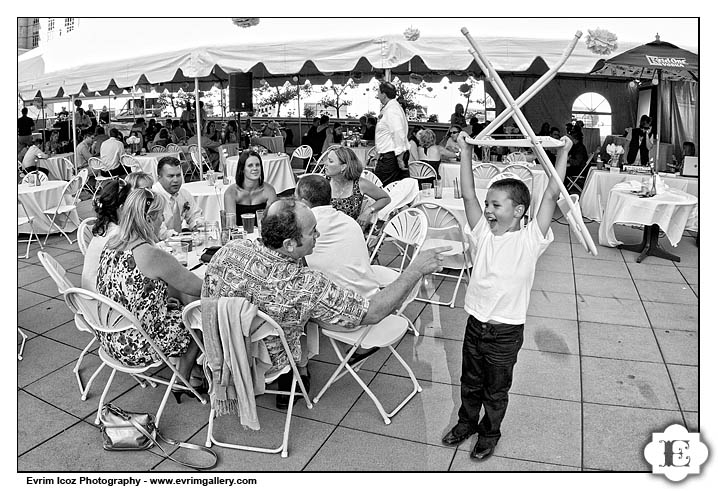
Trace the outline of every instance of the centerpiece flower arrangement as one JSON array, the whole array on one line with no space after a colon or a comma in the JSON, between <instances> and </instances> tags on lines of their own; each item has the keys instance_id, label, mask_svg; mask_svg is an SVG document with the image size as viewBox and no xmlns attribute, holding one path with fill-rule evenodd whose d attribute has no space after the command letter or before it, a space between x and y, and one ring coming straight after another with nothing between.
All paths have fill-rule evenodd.
<instances>
[{"instance_id":1,"label":"centerpiece flower arrangement","mask_svg":"<svg viewBox=\"0 0 718 491\"><path fill-rule=\"evenodd\" d=\"M624 153L624 149L622 145L617 145L612 143L606 146L606 151L610 157L609 161L609 165L616 168L619 164L620 156Z\"/></svg>"},{"instance_id":2,"label":"centerpiece flower arrangement","mask_svg":"<svg viewBox=\"0 0 718 491\"><path fill-rule=\"evenodd\" d=\"M126 143L130 145L133 153L137 153L138 151L137 146L140 142L140 138L136 136L130 136L125 139Z\"/></svg>"}]
</instances>

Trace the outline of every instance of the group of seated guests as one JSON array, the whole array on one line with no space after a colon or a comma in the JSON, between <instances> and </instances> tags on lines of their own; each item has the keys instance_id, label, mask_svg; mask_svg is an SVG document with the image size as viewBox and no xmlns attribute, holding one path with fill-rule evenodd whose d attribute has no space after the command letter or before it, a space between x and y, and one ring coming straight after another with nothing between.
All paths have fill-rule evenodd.
<instances>
[{"instance_id":1,"label":"group of seated guests","mask_svg":"<svg viewBox=\"0 0 718 491\"><path fill-rule=\"evenodd\" d=\"M384 285L375 276L370 265L362 228L376 212L389 204L390 198L382 189L361 177L362 166L350 148L337 146L330 151L325 175L308 175L299 179L295 192L297 199L277 199L275 189L264 180L261 156L254 151L244 151L240 156L235 183L225 192L224 207L239 214L265 208L261 241L232 241L217 252L207 270L204 282L155 244L179 232L197 228L203 221L202 213L189 193L183 188L180 162L172 157L164 157L158 161L158 181L153 183L151 175L139 172L104 182L92 202L97 219L83 265L82 287L102 294L119 303L136 315L149 335L167 355L180 357L179 371L199 392L206 391L207 385L196 366L198 350L180 319L183 306L200 297L243 296L263 310L269 305L281 305L286 312L276 314L308 385L307 360L301 361L300 336L308 318L336 323L341 328L377 322L397 308L421 275L438 269L438 254L423 256L377 298L373 295ZM156 356L143 338L107 332L98 339L107 352L128 365L137 365L154 361ZM288 361L278 355L278 341L269 339L267 346L275 368L282 368ZM260 275L246 265L256 259L282 264ZM225 283L227 268L246 278L245 283ZM374 198L373 205L362 211L363 195ZM292 382L290 374L280 380L280 385L287 386ZM286 398L278 396L277 407L286 407ZM187 391L175 391L178 403ZM355 361L370 353L359 351Z\"/></svg>"}]
</instances>

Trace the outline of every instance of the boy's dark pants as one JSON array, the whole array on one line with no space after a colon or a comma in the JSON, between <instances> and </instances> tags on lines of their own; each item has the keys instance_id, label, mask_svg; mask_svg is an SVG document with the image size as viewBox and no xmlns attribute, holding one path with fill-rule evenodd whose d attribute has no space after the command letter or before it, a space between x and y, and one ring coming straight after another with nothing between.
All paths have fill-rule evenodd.
<instances>
[{"instance_id":1,"label":"boy's dark pants","mask_svg":"<svg viewBox=\"0 0 718 491\"><path fill-rule=\"evenodd\" d=\"M461 395L462 404L459 410L459 425L479 431L479 442L483 445L495 445L501 436L500 427L508 405L508 393L512 383L513 368L523 341L523 325L495 324L482 323L471 315L467 322L462 354ZM485 413L477 426L482 405Z\"/></svg>"}]
</instances>

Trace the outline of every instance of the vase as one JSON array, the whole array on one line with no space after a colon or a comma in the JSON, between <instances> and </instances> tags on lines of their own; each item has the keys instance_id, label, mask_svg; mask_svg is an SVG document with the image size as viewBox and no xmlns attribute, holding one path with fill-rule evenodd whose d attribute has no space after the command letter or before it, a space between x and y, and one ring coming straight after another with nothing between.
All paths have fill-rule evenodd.
<instances>
[{"instance_id":1,"label":"vase","mask_svg":"<svg viewBox=\"0 0 718 491\"><path fill-rule=\"evenodd\" d=\"M612 167L619 167L620 157L620 155L613 155L610 157L609 164Z\"/></svg>"}]
</instances>

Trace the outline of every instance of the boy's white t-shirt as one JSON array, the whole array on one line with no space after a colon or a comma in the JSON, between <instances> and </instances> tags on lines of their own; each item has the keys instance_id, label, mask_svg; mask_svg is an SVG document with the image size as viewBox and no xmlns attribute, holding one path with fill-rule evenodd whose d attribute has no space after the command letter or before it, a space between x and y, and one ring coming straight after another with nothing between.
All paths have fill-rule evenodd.
<instances>
[{"instance_id":1,"label":"boy's white t-shirt","mask_svg":"<svg viewBox=\"0 0 718 491\"><path fill-rule=\"evenodd\" d=\"M465 311L483 323L490 320L508 324L524 324L534 277L537 260L554 239L552 229L548 230L547 237L543 236L535 220L531 221L528 226L518 231L509 232L497 237L491 231L483 214L470 234L475 260L465 298Z\"/></svg>"}]
</instances>

